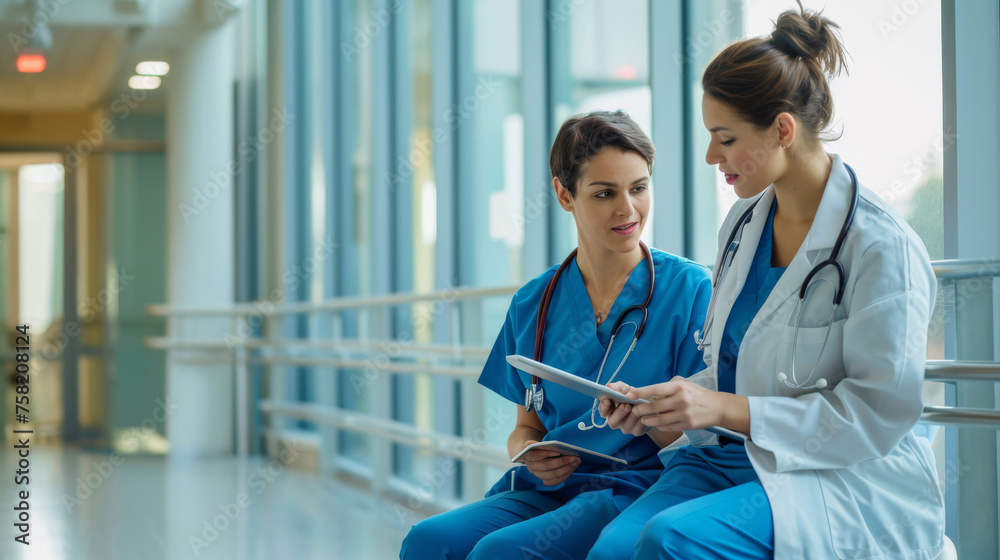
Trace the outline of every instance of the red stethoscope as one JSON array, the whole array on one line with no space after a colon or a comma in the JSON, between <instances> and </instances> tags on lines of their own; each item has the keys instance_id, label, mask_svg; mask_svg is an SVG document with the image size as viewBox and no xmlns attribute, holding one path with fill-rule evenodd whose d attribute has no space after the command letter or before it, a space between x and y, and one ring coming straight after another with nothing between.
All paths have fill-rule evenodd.
<instances>
[{"instance_id":1,"label":"red stethoscope","mask_svg":"<svg viewBox=\"0 0 1000 560\"><path fill-rule=\"evenodd\" d=\"M651 253L646 245L640 240L639 245L648 264L650 280L647 295L644 302L640 305L634 305L627 308L620 314L613 326L611 338L606 349L597 377L599 384L608 355L624 319L631 311L642 311L642 318L635 331L633 340L621 363L606 383L611 382L627 360L643 331L648 317L648 307L653 294L655 275L654 265ZM562 273L578 254L575 248L557 270L549 282L543 294L538 311L533 359L541 362L546 319L549 306L558 281ZM525 408L529 410L533 407L536 411L540 411L544 402L544 389L540 387L540 379L532 374L531 387L526 389ZM592 409L592 425L594 410L597 404L596 398Z\"/></svg>"}]
</instances>

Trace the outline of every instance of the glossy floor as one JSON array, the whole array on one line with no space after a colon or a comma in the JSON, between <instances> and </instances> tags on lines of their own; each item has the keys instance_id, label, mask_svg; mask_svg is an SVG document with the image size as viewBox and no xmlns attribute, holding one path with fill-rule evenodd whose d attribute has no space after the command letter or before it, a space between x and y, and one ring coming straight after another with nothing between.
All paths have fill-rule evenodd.
<instances>
[{"instance_id":1,"label":"glossy floor","mask_svg":"<svg viewBox=\"0 0 1000 560\"><path fill-rule=\"evenodd\" d=\"M13 541L18 531L13 525L18 491L26 487L13 484L17 460L9 445L4 448L0 484L0 536L0 559L64 560L104 559L240 559L396 559L400 544L414 518L398 515L396 505L377 501L368 494L314 474L296 471L275 460L223 458L178 462L159 457L112 457L105 453L84 452L70 447L32 447L30 454L30 546L24 546Z\"/></svg>"}]
</instances>

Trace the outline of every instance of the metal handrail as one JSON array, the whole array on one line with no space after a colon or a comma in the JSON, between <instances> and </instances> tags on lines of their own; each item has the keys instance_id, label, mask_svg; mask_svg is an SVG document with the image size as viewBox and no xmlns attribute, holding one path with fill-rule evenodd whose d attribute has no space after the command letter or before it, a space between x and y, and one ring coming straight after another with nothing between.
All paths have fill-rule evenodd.
<instances>
[{"instance_id":1,"label":"metal handrail","mask_svg":"<svg viewBox=\"0 0 1000 560\"><path fill-rule=\"evenodd\" d=\"M471 357L484 357L489 355L491 348L478 346L439 345L418 343L398 342L394 340L314 340L249 338L235 341L221 341L160 337L149 337L143 340L145 348L164 350L231 350L237 347L252 349L308 349L339 351L347 350L370 351L385 351L387 346L391 346L402 355L445 355L456 358Z\"/></svg>"},{"instance_id":2,"label":"metal handrail","mask_svg":"<svg viewBox=\"0 0 1000 560\"><path fill-rule=\"evenodd\" d=\"M429 450L459 459L470 460L502 468L509 468L511 464L505 450L495 446L478 443L453 435L422 431L409 424L368 414L340 410L318 405L284 401L262 400L260 404L261 411L268 414L275 414L328 425L361 433L380 437L417 448Z\"/></svg>"},{"instance_id":3,"label":"metal handrail","mask_svg":"<svg viewBox=\"0 0 1000 560\"><path fill-rule=\"evenodd\" d=\"M425 359L429 356L460 359L469 364L489 354L491 348L454 345L405 343L389 340L298 340L249 338L224 341L187 340L180 338L159 337L145 339L145 347L167 350L190 350L225 351L260 349L264 351L299 350L385 352L386 345L393 344L392 360L376 367L381 372L396 374L422 373L464 379L475 379L482 369L474 365L450 366L398 360ZM450 305L456 301L510 295L516 292L518 286L481 289L458 288L422 294L406 293L367 297L346 297L316 302L277 304L268 301L244 303L226 306L202 306L150 305L146 310L148 315L168 317L263 316L368 309L437 301ZM378 416L361 414L329 406L293 402L261 401L259 405L262 412L317 422L462 459L470 458L455 451L455 446L464 440L453 435L418 430L415 426ZM985 381L1000 382L1000 363L944 360L930 360L926 362L925 379L932 382ZM1000 429L1000 410L929 406L924 408L920 421L925 423L972 428ZM362 370L372 365L370 360L333 357L270 355L262 357L250 357L236 353L243 363L281 364L325 367L344 370ZM940 281L1000 276L1000 260L958 259L931 263ZM500 467L510 466L504 450L492 448L473 454L472 460Z\"/></svg>"},{"instance_id":4,"label":"metal handrail","mask_svg":"<svg viewBox=\"0 0 1000 560\"><path fill-rule=\"evenodd\" d=\"M924 412L921 416L921 421L927 423L967 427L980 427L992 429L1000 429L1000 410L952 407L929 406L924 408Z\"/></svg>"},{"instance_id":5,"label":"metal handrail","mask_svg":"<svg viewBox=\"0 0 1000 560\"><path fill-rule=\"evenodd\" d=\"M285 304L278 304L268 300L218 306L187 306L160 304L148 305L145 310L147 315L168 317L187 316L241 316L261 314L269 316L287 314L342 311L352 309L376 307L388 307L427 301L443 301L447 303L463 300L514 294L521 286L506 286L491 288L468 288L462 287L426 293L400 293L377 296L342 297L316 302Z\"/></svg>"},{"instance_id":6,"label":"metal handrail","mask_svg":"<svg viewBox=\"0 0 1000 560\"><path fill-rule=\"evenodd\" d=\"M991 277L996 277L1000 276L1000 260L974 259L954 259L950 260L941 260L932 262L932 267L937 278L941 280L954 280Z\"/></svg>"},{"instance_id":7,"label":"metal handrail","mask_svg":"<svg viewBox=\"0 0 1000 560\"><path fill-rule=\"evenodd\" d=\"M444 366L416 363L394 362L376 366L377 371L398 374L432 374L458 378L478 378L482 371L482 367ZM327 358L315 358L279 356L248 359L248 363L291 365L324 367L353 370L363 370L373 365L370 361Z\"/></svg>"},{"instance_id":8,"label":"metal handrail","mask_svg":"<svg viewBox=\"0 0 1000 560\"><path fill-rule=\"evenodd\" d=\"M935 360L927 360L925 368L925 380L932 381L991 381L1000 382L1000 363L995 362L977 361Z\"/></svg>"},{"instance_id":9,"label":"metal handrail","mask_svg":"<svg viewBox=\"0 0 1000 560\"><path fill-rule=\"evenodd\" d=\"M426 374L474 381L480 374L482 365L492 348L463 346L459 344L428 344L390 340L350 339L308 340L265 339L246 337L228 337L222 340L195 340L165 337L151 337L144 340L144 345L149 348L168 350L200 350L212 354L225 354L236 366L237 393L245 401L249 364L281 364L326 367L339 370L364 370L366 375L373 364L378 373L403 374ZM359 310L434 302L435 308L442 303L449 308L448 318L454 321L459 310L455 303L465 300L514 295L520 286L479 289L454 288L428 293L400 293L369 297L344 297L318 302L279 304L269 301L261 301L222 306L149 305L145 311L150 316L200 318L218 316L231 318L296 314L326 313L333 314L349 310ZM237 407L237 438L239 455L246 455L249 429L248 402ZM268 352L319 350L333 353L334 357L268 355L262 357L249 355L247 351L256 349ZM379 363L353 356L349 360L343 355L361 352L388 358ZM315 406L305 412L313 415L324 411L335 414L342 408ZM389 433L381 432L372 434L407 443L416 435L408 433L402 441ZM343 429L354 430L350 422L337 422L326 418ZM451 362L458 360L462 365L440 365L440 361ZM494 464L504 467L510 464L505 460ZM282 409L274 409L273 414L282 414Z\"/></svg>"}]
</instances>

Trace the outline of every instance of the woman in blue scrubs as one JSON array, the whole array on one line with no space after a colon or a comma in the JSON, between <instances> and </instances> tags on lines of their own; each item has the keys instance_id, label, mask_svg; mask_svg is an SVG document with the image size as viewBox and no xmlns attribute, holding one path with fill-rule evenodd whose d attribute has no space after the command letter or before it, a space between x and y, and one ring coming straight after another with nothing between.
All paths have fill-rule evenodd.
<instances>
[{"instance_id":1,"label":"woman in blue scrubs","mask_svg":"<svg viewBox=\"0 0 1000 560\"><path fill-rule=\"evenodd\" d=\"M653 557L658 558L660 541L685 548L676 558L706 558L760 560L773 558L773 530L768 508L768 500L741 441L720 437L717 446L682 446L674 453L663 453L666 467L660 480L606 529L588 556L588 560L633 558L633 549L648 522L667 510L671 514L659 517L659 527L668 526L662 532L648 528ZM733 306L724 329L718 364L718 392L735 393L737 354L751 323L786 268L772 265L773 224L775 205L772 204L743 289ZM609 424L632 434L651 433L627 404L612 408L610 401L604 401L599 408L601 415L609 417ZM716 531L723 525L728 530L712 535L720 538L690 538L691 534L704 535L705 530ZM628 394L632 388L627 383L615 382L611 387ZM679 538L669 538L678 533L688 533ZM699 549L683 544L693 542Z\"/></svg>"},{"instance_id":2,"label":"woman in blue scrubs","mask_svg":"<svg viewBox=\"0 0 1000 560\"><path fill-rule=\"evenodd\" d=\"M506 355L533 356L539 303L558 267L554 266L519 290L513 298L505 322L478 382L517 405L517 422L506 443L511 458L533 443L558 440L629 461L628 467L612 467L592 459L536 449L526 452L524 466L512 468L487 494L483 500L428 519L414 526L403 543L400 558L538 558L569 559L585 557L603 527L634 501L656 480L662 468L656 453L674 438L660 431L638 437L592 422L593 399L554 383L545 383L542 409L525 408L525 394L531 377L508 366ZM654 147L632 118L621 112L596 112L568 119L559 130L549 158L555 193L562 208L573 215L578 233L578 251L557 280L545 322L541 362L602 384L608 383L622 361L644 314L634 309L624 318L602 373L598 374L617 319L628 307L642 304L650 293L650 266L639 240L651 207L649 187ZM638 386L657 383L699 371L704 363L692 335L701 323L710 297L710 277L705 266L653 249L650 253L655 278L644 332L616 378Z\"/></svg>"}]
</instances>

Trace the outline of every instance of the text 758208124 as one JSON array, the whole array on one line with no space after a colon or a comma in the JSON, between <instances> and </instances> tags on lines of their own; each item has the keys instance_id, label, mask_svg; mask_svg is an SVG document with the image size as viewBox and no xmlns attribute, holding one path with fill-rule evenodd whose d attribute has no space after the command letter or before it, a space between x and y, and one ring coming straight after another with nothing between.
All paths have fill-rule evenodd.
<instances>
[{"instance_id":1,"label":"text 758208124","mask_svg":"<svg viewBox=\"0 0 1000 560\"><path fill-rule=\"evenodd\" d=\"M29 480L30 467L29 454L30 435L33 431L29 429L14 429L16 443L13 448L17 451L18 462L14 480L15 484L24 488L18 490L13 509L15 513L14 525L17 531L14 541L29 546L30 523ZM30 339L27 325L19 325L16 330L14 345L15 353L15 419L18 423L27 424L29 420L29 385Z\"/></svg>"}]
</instances>

